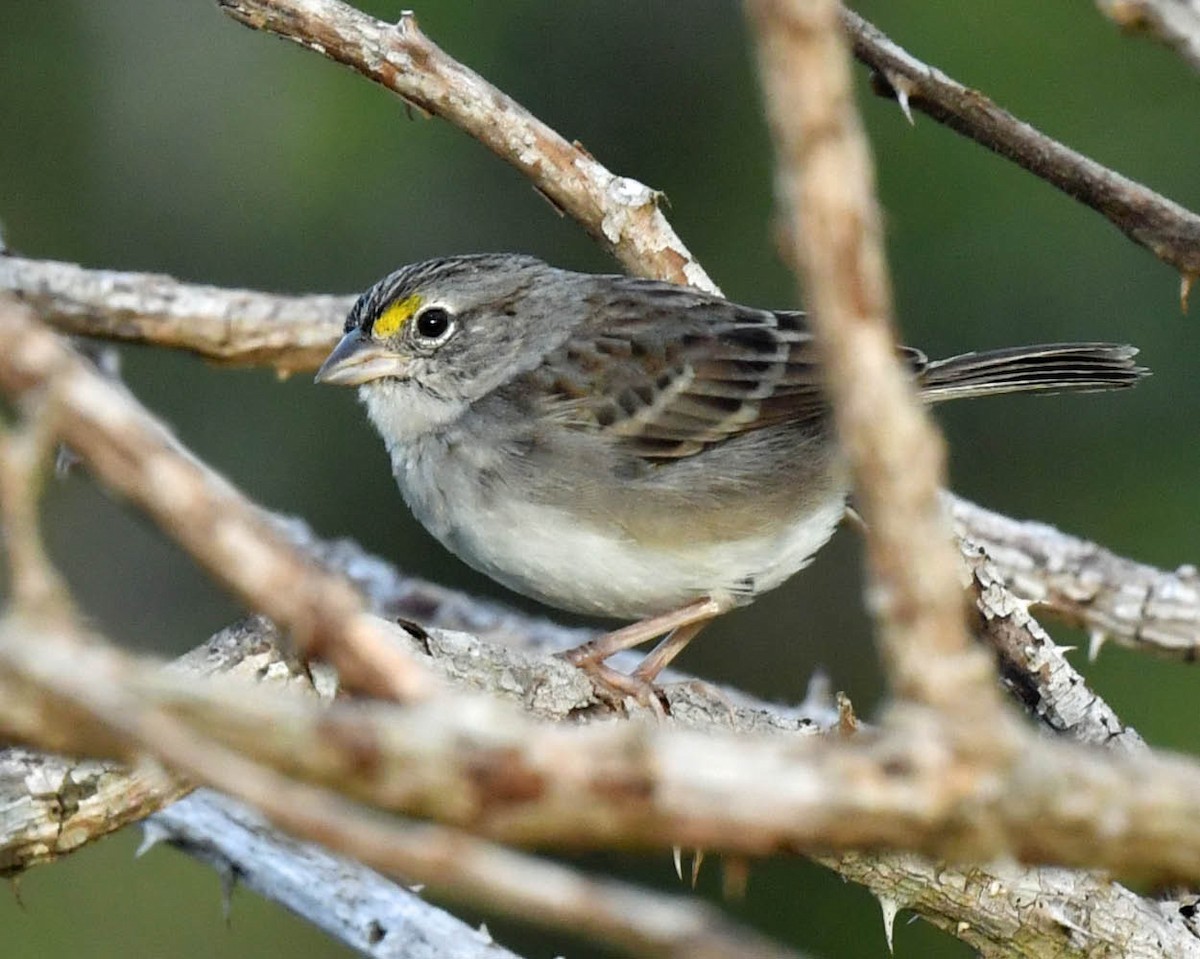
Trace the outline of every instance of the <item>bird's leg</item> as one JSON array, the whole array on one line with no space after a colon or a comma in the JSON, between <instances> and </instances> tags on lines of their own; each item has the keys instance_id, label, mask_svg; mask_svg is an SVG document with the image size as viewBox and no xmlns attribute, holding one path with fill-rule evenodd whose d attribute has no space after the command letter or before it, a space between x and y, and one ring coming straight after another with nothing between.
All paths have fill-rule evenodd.
<instances>
[{"instance_id":1,"label":"bird's leg","mask_svg":"<svg viewBox=\"0 0 1200 959\"><path fill-rule=\"evenodd\" d=\"M727 611L733 605L730 601L712 597L706 597L678 609L643 620L606 634L563 653L563 658L589 672L594 680L620 696L632 696L642 702L653 698L653 680L710 620ZM626 676L604 665L604 661L616 653L664 635L669 634L643 661L631 675Z\"/></svg>"},{"instance_id":2,"label":"bird's leg","mask_svg":"<svg viewBox=\"0 0 1200 959\"><path fill-rule=\"evenodd\" d=\"M605 634L562 653L563 658L575 665L581 666L602 662L618 652L638 645L682 627L695 623L703 623L726 611L730 605L713 598L706 597L669 612L645 619Z\"/></svg>"},{"instance_id":3,"label":"bird's leg","mask_svg":"<svg viewBox=\"0 0 1200 959\"><path fill-rule=\"evenodd\" d=\"M631 674L633 678L649 683L653 682L661 672L711 620L712 618L696 621L676 627L660 641Z\"/></svg>"}]
</instances>

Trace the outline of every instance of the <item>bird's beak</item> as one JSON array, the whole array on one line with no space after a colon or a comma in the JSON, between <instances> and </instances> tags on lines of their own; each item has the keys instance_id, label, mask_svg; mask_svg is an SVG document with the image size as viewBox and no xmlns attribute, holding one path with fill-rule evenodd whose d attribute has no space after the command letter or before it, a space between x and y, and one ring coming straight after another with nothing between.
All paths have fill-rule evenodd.
<instances>
[{"instance_id":1,"label":"bird's beak","mask_svg":"<svg viewBox=\"0 0 1200 959\"><path fill-rule=\"evenodd\" d=\"M354 329L345 334L315 375L315 382L332 385L356 386L385 377L405 377L408 373L408 358L391 351L363 336L360 330Z\"/></svg>"}]
</instances>

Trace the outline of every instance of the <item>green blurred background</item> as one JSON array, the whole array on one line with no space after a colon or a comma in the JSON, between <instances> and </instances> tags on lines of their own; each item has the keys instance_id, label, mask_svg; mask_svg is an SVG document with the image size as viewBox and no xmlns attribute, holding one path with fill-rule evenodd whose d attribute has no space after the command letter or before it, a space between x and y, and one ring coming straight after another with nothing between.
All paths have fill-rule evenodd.
<instances>
[{"instance_id":1,"label":"green blurred background","mask_svg":"<svg viewBox=\"0 0 1200 959\"><path fill-rule=\"evenodd\" d=\"M314 54L234 24L208 0L57 0L40 4L5 0L0 5L0 212L8 244L23 254L114 268L168 272L188 280L281 291L356 291L403 262L451 252L506 249L532 252L565 266L607 272L615 265L503 163L445 123L409 119L396 99ZM997 399L938 411L950 439L954 488L979 502L1017 516L1043 519L1164 567L1200 559L1198 326L1178 311L1178 277L1097 217L1033 178L920 116L911 128L894 104L869 96L860 70L861 98L878 165L898 312L907 339L934 355L1041 340L1112 339L1136 342L1156 375L1133 393L1083 397ZM666 192L674 225L730 297L772 307L796 305L793 280L777 261L769 236L771 161L745 29L735 3L431 0L415 11L430 36L609 166ZM858 7L907 48L1060 139L1194 209L1200 208L1200 84L1175 56L1147 42L1120 37L1089 3L873 3ZM186 356L126 348L125 377L140 397L176 427L185 442L265 505L305 516L325 535L349 535L418 574L531 608L450 558L409 519L393 487L383 452L350 394L260 372L216 369ZM216 878L171 851L132 861L136 836L123 835L22 879L22 903L0 900L5 957L338 956L348 951L249 893L236 894L230 928L223 924ZM47 495L47 535L83 606L108 633L131 647L177 654L236 617L240 610L148 524L76 473ZM866 714L878 702L882 685L860 601L859 543L843 532L805 575L708 631L683 659L688 670L774 698L798 700L813 670L824 667ZM746 900L730 910L791 943L830 957L885 956L877 908L867 894L810 865L775 861L754 870ZM1200 731L1193 670L1110 649L1086 673L1126 718L1156 743L1191 751ZM966 956L964 947L902 914L896 942L900 956ZM530 955L590 954L561 935L543 936L488 918L501 940ZM596 864L676 890L667 856ZM402 5L375 0L369 11L394 21Z\"/></svg>"}]
</instances>

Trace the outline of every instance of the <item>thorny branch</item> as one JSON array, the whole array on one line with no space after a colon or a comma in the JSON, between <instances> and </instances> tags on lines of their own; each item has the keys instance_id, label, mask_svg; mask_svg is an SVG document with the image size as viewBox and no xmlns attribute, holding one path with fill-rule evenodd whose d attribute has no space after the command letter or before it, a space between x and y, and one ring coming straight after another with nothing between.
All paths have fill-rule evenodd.
<instances>
[{"instance_id":1,"label":"thorny branch","mask_svg":"<svg viewBox=\"0 0 1200 959\"><path fill-rule=\"evenodd\" d=\"M146 789L143 769L127 772L112 764L77 762L11 749L0 764L0 807L7 812L0 819L0 871L13 872L51 860L142 816L179 793L181 785L160 773L153 778L159 789ZM577 670L545 653L546 622L516 613L506 614L502 643L487 643L461 633L433 629L421 643L431 667L457 687L487 691L542 719L561 721L598 709L592 686ZM284 650L285 638L265 617L254 617L217 634L204 645L168 667L174 683L192 684L217 674L295 686L305 678ZM818 727L807 717L815 710L771 707L691 681L667 686L674 723L700 729L733 727L745 732L814 733ZM342 548L327 551L332 570L352 576L371 565L376 593L384 604L412 593L413 583L383 561ZM493 608L465 596L446 596L443 603L465 612L479 605L478 611L457 617L494 623ZM825 706L814 707L826 727L836 721L836 712ZM41 728L44 736L53 724L30 717L25 730ZM43 784L34 796L25 795L33 782ZM107 671L110 660L97 660L98 667ZM16 696L5 705L15 709Z\"/></svg>"},{"instance_id":2,"label":"thorny branch","mask_svg":"<svg viewBox=\"0 0 1200 959\"><path fill-rule=\"evenodd\" d=\"M1200 881L1200 764L1182 757L1094 748L1030 734L1001 775L982 755L962 755L940 715L910 706L904 725L833 738L718 734L653 722L545 723L490 697L447 692L407 708L382 701L336 701L328 706L264 688L247 697L244 684L210 681L202 685L92 642L65 644L56 634L9 621L0 630L0 652L5 666L3 732L19 741L131 761L148 751L188 776L266 808L280 825L320 841L334 838L327 823L347 807L289 776L338 790L383 809L426 817L503 842L542 848L660 848L672 844L758 856L781 852L905 848L954 862L988 862L999 856L1093 868L1160 881ZM364 851L360 833L336 847L357 857Z\"/></svg>"},{"instance_id":3,"label":"thorny branch","mask_svg":"<svg viewBox=\"0 0 1200 959\"><path fill-rule=\"evenodd\" d=\"M1200 576L1193 565L1183 565L1171 572L1123 558L1094 543L1066 534L1045 523L1012 519L947 493L946 498L957 534L982 546L993 570L1012 594L1059 620L1086 629L1091 636L1090 654L1094 657L1107 639L1130 647L1192 662L1200 655Z\"/></svg>"},{"instance_id":4,"label":"thorny branch","mask_svg":"<svg viewBox=\"0 0 1200 959\"><path fill-rule=\"evenodd\" d=\"M908 725L906 732L866 731L846 737L723 736L656 724L614 723L579 726L535 723L495 701L452 695L409 708L336 702L328 708L270 690L248 697L241 685L197 683L93 644L64 646L59 636L15 629L6 623L0 650L7 666L5 733L21 738L70 736L80 747L134 757L147 750L270 811L277 823L388 868L378 829L361 824L341 801L256 768L249 756L394 809L424 814L522 845L660 845L673 841L747 853L913 842L934 856L977 860L1007 849L1015 855L1140 871L1153 878L1200 876L1200 769L1188 762L1033 739L1006 780L998 782L953 760L936 719ZM62 717L85 714L95 720L63 729ZM202 728L220 747L192 742ZM970 798L958 793L977 772Z\"/></svg>"},{"instance_id":5,"label":"thorny branch","mask_svg":"<svg viewBox=\"0 0 1200 959\"><path fill-rule=\"evenodd\" d=\"M53 860L118 829L141 820L189 792L193 786L153 764L144 764L129 768L115 762L73 759L19 749L0 751L0 803L3 832L0 841L0 875L14 875L31 866ZM307 674L285 653L282 638L273 627L267 631L261 618L223 631L170 666L179 673L199 679L220 673L268 684L283 684L303 690L309 689Z\"/></svg>"},{"instance_id":6,"label":"thorny branch","mask_svg":"<svg viewBox=\"0 0 1200 959\"><path fill-rule=\"evenodd\" d=\"M154 815L145 825L146 838L140 853L151 844L167 843L211 866L221 876L236 876L238 883L292 911L369 959L520 959L492 940L485 928L474 929L421 898L419 886L411 889L351 859L334 855L316 844L299 842L275 829L256 811L211 790L199 790Z\"/></svg>"},{"instance_id":7,"label":"thorny branch","mask_svg":"<svg viewBox=\"0 0 1200 959\"><path fill-rule=\"evenodd\" d=\"M1015 697L1039 722L1061 735L1085 743L1135 751L1147 748L1137 732L1122 722L1111 707L1091 689L1065 657L1065 649L1057 645L1028 611L1029 604L1012 593L985 552L966 538L959 542L968 577L976 630L996 654L1000 675Z\"/></svg>"},{"instance_id":8,"label":"thorny branch","mask_svg":"<svg viewBox=\"0 0 1200 959\"><path fill-rule=\"evenodd\" d=\"M1131 957L1200 955L1200 944L1185 919L1187 903L1172 904L1142 899L1115 883L1060 869L974 868L962 871L903 853L820 857L825 864L896 905L912 909L990 955L1029 957L1062 954L1062 949L1108 945ZM516 649L484 644L466 635L432 631L430 637L431 666L458 685L492 692L546 717L565 717L586 706L589 701L573 673L560 663ZM687 683L669 687L674 721L699 729L732 729L801 737L838 726L837 714L819 703L796 712L746 701L738 694L717 694L705 685ZM224 633L190 656L183 668L193 670L219 664L220 670L259 675L264 659L280 640L271 624L260 617ZM30 776L41 778L40 767L30 757L23 770L14 756L11 765L0 766L0 800L22 793ZM408 591L407 581L384 563L375 562L378 592L398 596ZM0 837L0 857L8 847L29 848L22 835L46 831L34 819ZM77 834L87 826L74 816L61 822L62 831ZM529 642L536 653L540 641L510 630L509 641ZM363 566L364 557L343 555L347 568ZM52 830L60 821L50 809L44 817ZM256 665L244 671L237 665L245 655ZM213 824L208 816L188 832ZM175 820L190 816L186 807L175 814ZM733 711L724 695L735 696ZM530 623L539 634L543 624Z\"/></svg>"},{"instance_id":9,"label":"thorny branch","mask_svg":"<svg viewBox=\"0 0 1200 959\"><path fill-rule=\"evenodd\" d=\"M746 959L794 959L798 957L732 925L707 906L606 880L586 878L566 868L512 852L449 830L409 824L387 830L385 848L395 847L393 870L426 876L423 886L481 900L515 914L524 914L577 935L583 934L646 956ZM296 843L269 827L258 815L220 795L203 790L157 815L150 828L174 842L198 843L205 858L216 859L217 867L236 868L241 881L301 912L367 956L391 959L452 956L464 959L513 959L482 930L476 931L352 859L331 856L320 847ZM342 908L334 913L327 908L328 889L337 887Z\"/></svg>"},{"instance_id":10,"label":"thorny branch","mask_svg":"<svg viewBox=\"0 0 1200 959\"><path fill-rule=\"evenodd\" d=\"M977 91L964 86L911 55L857 13L842 8L841 19L852 40L855 57L874 70L889 94L897 96L907 111L910 106L1015 163L1103 215L1124 234L1181 273L1185 295L1192 279L1200 275L1200 216L1132 180L1059 143L1013 116Z\"/></svg>"},{"instance_id":11,"label":"thorny branch","mask_svg":"<svg viewBox=\"0 0 1200 959\"><path fill-rule=\"evenodd\" d=\"M592 686L577 671L558 660L547 658L548 623L513 612L499 618L493 606L441 589L432 621L452 624L477 623L490 631L493 623L504 623L492 643L434 627L422 642L431 666L455 687L482 690L505 697L539 719L561 721L597 709ZM1115 730L1112 711L1079 677L1019 603L1015 604L969 546L963 552L975 567L976 599L983 634L993 646L1014 650L1005 657L1026 673L1022 698L1039 720L1057 731L1086 742L1142 748L1136 733ZM664 689L674 724L703 730L731 728L740 732L803 734L837 726L837 712L816 702L797 711L755 702L732 690L719 694L707 686L686 681L668 684ZM181 675L204 677L217 672L291 680L296 673L278 653L280 637L270 622L259 617L222 632L173 668ZM424 595L425 586L399 574L391 565L344 545L331 549L296 530L294 538L308 551L319 553L332 572L342 573L363 584L368 572L374 609L391 616L415 595ZM40 861L37 850L24 854L22 842L0 845L10 866L22 866ZM87 812L81 808L80 819L62 823L63 831L79 837L87 828ZM577 641L578 637L565 629L553 644L561 647ZM37 821L35 812L24 820L9 819L10 830L19 821ZM36 832L37 825L19 828L21 833ZM103 829L106 818L92 815ZM110 813L108 819L123 819L123 815ZM808 717L820 720L816 728Z\"/></svg>"},{"instance_id":12,"label":"thorny branch","mask_svg":"<svg viewBox=\"0 0 1200 959\"><path fill-rule=\"evenodd\" d=\"M648 956L784 959L795 955L746 930L737 929L704 904L661 896L614 882L582 877L571 870L434 825L402 824L289 774L303 770L309 759L324 754L347 774L336 788L354 795L383 769L373 770L376 744L368 738L355 743L356 731L342 722L371 707L364 701L326 708L310 698L285 695L274 700L266 687L247 697L245 682L198 684L195 678L120 654L95 635L75 636L8 619L0 620L0 685L7 711L0 724L5 735L132 762L150 754L193 781L206 783L254 805L287 832L316 841L397 878L424 883L462 901L480 902L509 915L563 928ZM274 726L259 728L264 740L279 743L324 727L325 733L298 748L313 754L263 765L249 728L224 741L207 729L213 709L241 712L244 705ZM522 799L521 773L496 754L474 771L484 789L479 798L494 810ZM521 721L520 713L494 699L456 695L437 698L469 722ZM409 787L394 779L387 788L397 798L431 788L414 813L459 803L453 792L442 794L438 781L446 778L415 767ZM315 725L302 730L286 717L294 708Z\"/></svg>"}]
</instances>

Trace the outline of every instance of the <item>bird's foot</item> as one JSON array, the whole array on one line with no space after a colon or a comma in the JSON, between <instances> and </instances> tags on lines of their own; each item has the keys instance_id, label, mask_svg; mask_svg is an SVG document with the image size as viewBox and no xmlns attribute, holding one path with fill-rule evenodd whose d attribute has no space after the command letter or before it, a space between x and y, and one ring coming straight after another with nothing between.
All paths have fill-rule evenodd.
<instances>
[{"instance_id":1,"label":"bird's foot","mask_svg":"<svg viewBox=\"0 0 1200 959\"><path fill-rule=\"evenodd\" d=\"M636 673L626 674L582 653L578 648L562 653L563 658L583 671L591 682L598 698L613 708L622 711L626 709L627 701L631 699L639 706L649 710L657 717L664 718L669 714L669 703L663 691L650 679L644 678Z\"/></svg>"},{"instance_id":2,"label":"bird's foot","mask_svg":"<svg viewBox=\"0 0 1200 959\"><path fill-rule=\"evenodd\" d=\"M637 622L604 635L560 654L567 661L587 671L594 684L618 701L632 696L638 703L662 711L666 700L654 683L658 675L712 618L727 610L731 604L728 600L705 597L672 611ZM622 674L604 664L607 659L620 651L663 636L662 640L630 675Z\"/></svg>"}]
</instances>

